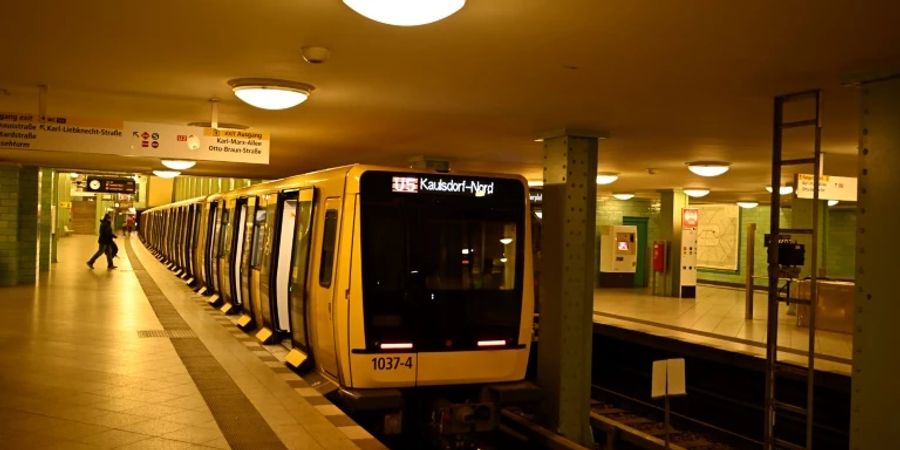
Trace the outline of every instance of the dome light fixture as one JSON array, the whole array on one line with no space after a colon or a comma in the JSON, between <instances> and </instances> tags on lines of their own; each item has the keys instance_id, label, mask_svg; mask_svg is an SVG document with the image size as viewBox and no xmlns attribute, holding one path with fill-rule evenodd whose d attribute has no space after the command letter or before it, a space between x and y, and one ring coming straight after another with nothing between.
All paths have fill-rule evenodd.
<instances>
[{"instance_id":1,"label":"dome light fixture","mask_svg":"<svg viewBox=\"0 0 900 450\"><path fill-rule=\"evenodd\" d=\"M76 179L79 177L79 173L75 172L70 172L69 175L70 179Z\"/></svg>"},{"instance_id":2,"label":"dome light fixture","mask_svg":"<svg viewBox=\"0 0 900 450\"><path fill-rule=\"evenodd\" d=\"M779 186L779 194L782 195L787 195L791 194L795 191L794 190L793 186L789 185ZM773 190L772 186L766 186L765 190L768 192L772 194Z\"/></svg>"},{"instance_id":3,"label":"dome light fixture","mask_svg":"<svg viewBox=\"0 0 900 450\"><path fill-rule=\"evenodd\" d=\"M694 174L705 177L713 177L721 175L727 172L730 168L730 163L718 161L696 161L687 163L688 169Z\"/></svg>"},{"instance_id":4,"label":"dome light fixture","mask_svg":"<svg viewBox=\"0 0 900 450\"><path fill-rule=\"evenodd\" d=\"M633 193L614 193L613 196L615 198L622 201L626 201L631 199L634 198L635 194Z\"/></svg>"},{"instance_id":5,"label":"dome light fixture","mask_svg":"<svg viewBox=\"0 0 900 450\"><path fill-rule=\"evenodd\" d=\"M690 197L694 198L698 198L706 196L710 193L710 189L700 188L686 188L682 191Z\"/></svg>"},{"instance_id":6,"label":"dome light fixture","mask_svg":"<svg viewBox=\"0 0 900 450\"><path fill-rule=\"evenodd\" d=\"M619 176L617 173L609 172L599 172L596 177L596 184L601 185L608 185L618 180Z\"/></svg>"},{"instance_id":7,"label":"dome light fixture","mask_svg":"<svg viewBox=\"0 0 900 450\"><path fill-rule=\"evenodd\" d=\"M164 159L160 162L167 168L179 171L190 169L196 165L196 161L186 160L170 160Z\"/></svg>"},{"instance_id":8,"label":"dome light fixture","mask_svg":"<svg viewBox=\"0 0 900 450\"><path fill-rule=\"evenodd\" d=\"M759 206L759 202L753 201L738 201L737 204L740 208L749 209L755 208Z\"/></svg>"},{"instance_id":9,"label":"dome light fixture","mask_svg":"<svg viewBox=\"0 0 900 450\"><path fill-rule=\"evenodd\" d=\"M466 0L343 0L344 4L359 14L372 20L389 25L400 26L419 26L439 21L454 14L464 7Z\"/></svg>"},{"instance_id":10,"label":"dome light fixture","mask_svg":"<svg viewBox=\"0 0 900 450\"><path fill-rule=\"evenodd\" d=\"M272 110L281 110L291 108L305 102L315 88L309 84L285 80L252 78L233 79L228 82L236 96L247 104L261 109Z\"/></svg>"},{"instance_id":11,"label":"dome light fixture","mask_svg":"<svg viewBox=\"0 0 900 450\"><path fill-rule=\"evenodd\" d=\"M827 203L828 207L832 207L837 205L838 203L839 205L839 200L828 200Z\"/></svg>"},{"instance_id":12,"label":"dome light fixture","mask_svg":"<svg viewBox=\"0 0 900 450\"><path fill-rule=\"evenodd\" d=\"M158 177L166 179L171 179L177 177L182 173L180 171L172 170L153 170L153 174Z\"/></svg>"}]
</instances>

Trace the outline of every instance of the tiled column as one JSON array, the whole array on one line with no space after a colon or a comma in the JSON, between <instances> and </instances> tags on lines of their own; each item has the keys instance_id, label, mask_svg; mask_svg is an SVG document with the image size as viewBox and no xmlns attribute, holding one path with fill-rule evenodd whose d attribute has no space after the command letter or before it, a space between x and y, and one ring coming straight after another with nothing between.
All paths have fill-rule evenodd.
<instances>
[{"instance_id":1,"label":"tiled column","mask_svg":"<svg viewBox=\"0 0 900 450\"><path fill-rule=\"evenodd\" d=\"M900 356L896 346L900 339L900 302L898 298L898 259L900 244L897 233L900 228L900 215L897 211L897 200L900 196L900 185L897 181L897 170L900 164L900 76L862 84L862 108L859 165L857 236L855 320L851 407L851 449L858 450L888 448L900 440L900 429L897 425L896 413L900 398L900 390L897 385Z\"/></svg>"},{"instance_id":2,"label":"tiled column","mask_svg":"<svg viewBox=\"0 0 900 450\"><path fill-rule=\"evenodd\" d=\"M667 270L662 277L662 281L656 284L654 294L662 296L680 297L680 285L682 214L682 209L688 206L688 197L680 190L664 190L659 192L661 197L660 220L660 228L659 233L660 239L668 242L667 265Z\"/></svg>"},{"instance_id":3,"label":"tiled column","mask_svg":"<svg viewBox=\"0 0 900 450\"><path fill-rule=\"evenodd\" d=\"M595 261L596 181L598 150L598 136L564 132L560 135L544 138L544 186L543 190L542 267L540 290L540 341L538 353L538 382L547 394L544 410L546 424L567 437L588 447L592 447L592 436L589 421L589 412L592 347L592 321Z\"/></svg>"},{"instance_id":4,"label":"tiled column","mask_svg":"<svg viewBox=\"0 0 900 450\"><path fill-rule=\"evenodd\" d=\"M18 181L19 175L17 166L8 166L0 165L0 286L10 286L18 284L18 205L19 201L18 192Z\"/></svg>"},{"instance_id":5,"label":"tiled column","mask_svg":"<svg viewBox=\"0 0 900 450\"><path fill-rule=\"evenodd\" d=\"M38 239L39 169L35 167L24 167L19 170L18 199L18 213L17 238L18 242L17 269L17 284L32 284L36 282L37 269Z\"/></svg>"}]
</instances>

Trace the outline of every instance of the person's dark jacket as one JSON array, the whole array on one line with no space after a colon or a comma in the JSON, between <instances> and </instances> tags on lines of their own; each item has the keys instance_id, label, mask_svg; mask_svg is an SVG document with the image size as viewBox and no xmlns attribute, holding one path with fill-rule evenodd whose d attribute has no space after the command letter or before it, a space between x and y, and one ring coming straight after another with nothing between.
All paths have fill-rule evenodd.
<instances>
[{"instance_id":1,"label":"person's dark jacket","mask_svg":"<svg viewBox=\"0 0 900 450\"><path fill-rule=\"evenodd\" d=\"M113 243L114 236L110 220L101 220L100 223L98 243L102 245L108 245Z\"/></svg>"}]
</instances>

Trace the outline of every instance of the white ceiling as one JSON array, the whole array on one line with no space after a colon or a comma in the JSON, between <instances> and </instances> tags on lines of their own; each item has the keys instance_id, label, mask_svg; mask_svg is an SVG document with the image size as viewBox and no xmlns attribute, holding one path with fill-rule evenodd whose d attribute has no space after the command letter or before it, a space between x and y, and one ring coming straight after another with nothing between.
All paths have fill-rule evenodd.
<instances>
[{"instance_id":1,"label":"white ceiling","mask_svg":"<svg viewBox=\"0 0 900 450\"><path fill-rule=\"evenodd\" d=\"M266 0L243 2L157 0L153 2L29 0L9 3L0 17L0 90L0 111L36 111L38 83L49 85L48 112L76 116L94 116L179 124L209 119L208 98L221 97L220 120L272 131L272 158L269 167L202 162L191 173L275 177L356 161L400 165L421 154L449 157L457 170L515 171L535 179L541 174L542 146L532 140L545 131L567 127L608 131L610 138L600 143L601 170L622 172L621 180L605 190L642 191L693 185L710 187L723 199L761 195L768 179L773 95L816 87L825 89L824 146L829 173L854 175L859 106L856 89L840 86L846 77L900 67L900 1L711 1L637 0L628 2L604 0L470 0L460 13L436 24L410 28L389 27L358 16L338 0ZM318 88L308 102L290 111L258 111L236 100L225 82L238 77L275 77L311 83ZM0 151L0 159L67 167L146 171L158 165L153 161L119 157ZM702 179L687 172L684 162L709 159L733 161L733 171L717 179ZM332 50L331 60L321 65L306 64L300 56L301 46L322 45Z\"/></svg>"}]
</instances>

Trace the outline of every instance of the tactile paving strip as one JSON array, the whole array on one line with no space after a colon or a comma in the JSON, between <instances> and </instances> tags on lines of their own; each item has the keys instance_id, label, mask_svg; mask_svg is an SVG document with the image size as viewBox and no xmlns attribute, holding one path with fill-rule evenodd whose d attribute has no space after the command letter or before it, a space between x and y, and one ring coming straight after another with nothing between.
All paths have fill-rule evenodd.
<instances>
[{"instance_id":1,"label":"tactile paving strip","mask_svg":"<svg viewBox=\"0 0 900 450\"><path fill-rule=\"evenodd\" d=\"M197 337L191 329L171 329L169 330L138 330L137 334L139 338L195 338Z\"/></svg>"}]
</instances>

